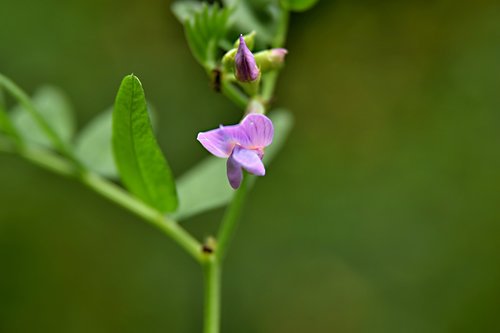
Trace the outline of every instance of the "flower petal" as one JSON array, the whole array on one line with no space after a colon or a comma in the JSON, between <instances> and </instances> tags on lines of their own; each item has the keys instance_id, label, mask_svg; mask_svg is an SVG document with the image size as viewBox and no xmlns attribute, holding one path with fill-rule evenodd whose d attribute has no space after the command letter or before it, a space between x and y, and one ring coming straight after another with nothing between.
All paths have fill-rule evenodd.
<instances>
[{"instance_id":1,"label":"flower petal","mask_svg":"<svg viewBox=\"0 0 500 333\"><path fill-rule=\"evenodd\" d=\"M233 160L246 170L251 173L260 176L265 176L265 169L261 159L260 158L257 151L246 149L236 146L234 149L230 159Z\"/></svg>"},{"instance_id":2,"label":"flower petal","mask_svg":"<svg viewBox=\"0 0 500 333\"><path fill-rule=\"evenodd\" d=\"M237 189L240 185L243 177L242 172L241 165L234 160L233 156L230 156L228 160L227 161L227 176L230 184L233 189Z\"/></svg>"},{"instance_id":3,"label":"flower petal","mask_svg":"<svg viewBox=\"0 0 500 333\"><path fill-rule=\"evenodd\" d=\"M273 139L274 131L273 125L271 120L267 117L261 114L250 114L245 117L240 126L246 133L249 139L249 143L240 143L244 148L251 149L263 148L271 144Z\"/></svg>"},{"instance_id":4,"label":"flower petal","mask_svg":"<svg viewBox=\"0 0 500 333\"><path fill-rule=\"evenodd\" d=\"M218 157L225 158L229 157L233 149L235 144L228 135L224 128L222 127L220 128L205 132L200 132L197 137L197 139L209 152Z\"/></svg>"},{"instance_id":5,"label":"flower petal","mask_svg":"<svg viewBox=\"0 0 500 333\"><path fill-rule=\"evenodd\" d=\"M252 53L247 46L245 42L244 37L240 34L240 41L237 52L235 56L235 73L238 80L244 82L251 82L257 80L259 76L260 71L256 64L254 57Z\"/></svg>"}]
</instances>

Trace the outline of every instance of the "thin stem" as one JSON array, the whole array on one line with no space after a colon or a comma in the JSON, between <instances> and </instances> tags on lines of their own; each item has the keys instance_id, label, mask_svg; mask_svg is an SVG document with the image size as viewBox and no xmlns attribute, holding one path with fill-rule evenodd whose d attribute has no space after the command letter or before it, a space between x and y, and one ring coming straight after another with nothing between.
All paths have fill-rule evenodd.
<instances>
[{"instance_id":1,"label":"thin stem","mask_svg":"<svg viewBox=\"0 0 500 333\"><path fill-rule=\"evenodd\" d=\"M282 9L281 15L276 36L272 43L272 47L276 48L280 48L284 46L286 41L290 17L290 14L288 10ZM279 74L279 70L275 70L265 75L263 79L262 90L262 98L268 103L270 103L273 97L274 93Z\"/></svg>"},{"instance_id":2,"label":"thin stem","mask_svg":"<svg viewBox=\"0 0 500 333\"><path fill-rule=\"evenodd\" d=\"M20 135L18 131L12 123L6 111L5 106L0 100L0 131L3 131L4 133L5 134L11 138L16 147L20 148L20 149L24 146ZM0 98L2 97L1 90L0 88Z\"/></svg>"},{"instance_id":3,"label":"thin stem","mask_svg":"<svg viewBox=\"0 0 500 333\"><path fill-rule=\"evenodd\" d=\"M274 70L274 71L267 73L263 76L262 91L261 96L262 94L262 99L267 103L265 104L270 104L273 97L275 88L278 78L279 74L278 70Z\"/></svg>"},{"instance_id":4,"label":"thin stem","mask_svg":"<svg viewBox=\"0 0 500 333\"><path fill-rule=\"evenodd\" d=\"M232 84L229 80L223 78L221 90L222 88L222 93L232 101L238 106L243 109L245 109L247 105L249 100L247 96Z\"/></svg>"},{"instance_id":5,"label":"thin stem","mask_svg":"<svg viewBox=\"0 0 500 333\"><path fill-rule=\"evenodd\" d=\"M221 276L220 267L218 261L212 256L211 260L206 262L203 268L204 272L204 292L205 296L204 307L204 326L203 333L219 333L220 327L220 298Z\"/></svg>"},{"instance_id":6,"label":"thin stem","mask_svg":"<svg viewBox=\"0 0 500 333\"><path fill-rule=\"evenodd\" d=\"M89 187L106 198L125 208L157 228L171 238L195 259L200 262L206 260L201 251L202 245L179 225L176 221L164 216L159 212L131 196L121 188L113 184L94 174L86 173L81 178L82 182Z\"/></svg>"},{"instance_id":7,"label":"thin stem","mask_svg":"<svg viewBox=\"0 0 500 333\"><path fill-rule=\"evenodd\" d=\"M0 86L2 86L21 104L34 120L52 143L60 152L66 156L77 166L81 169L81 165L69 148L61 139L57 133L52 128L49 124L40 114L32 103L30 98L24 91L8 78L1 74L0 75Z\"/></svg>"},{"instance_id":8,"label":"thin stem","mask_svg":"<svg viewBox=\"0 0 500 333\"><path fill-rule=\"evenodd\" d=\"M146 221L160 230L171 238L196 260L201 263L205 262L206 258L201 251L202 245L181 227L176 221L164 216L159 212L131 196L121 188L97 175L88 172L80 173L73 164L60 157L43 150L26 148L17 152L27 160L45 169L64 176L78 179L85 185L102 196L124 208ZM9 153L15 153L16 151L10 150L6 147L0 146L1 151Z\"/></svg>"},{"instance_id":9,"label":"thin stem","mask_svg":"<svg viewBox=\"0 0 500 333\"><path fill-rule=\"evenodd\" d=\"M288 31L290 16L290 12L286 9L282 9L281 14L281 15L278 27L275 37L274 41L273 39L272 47L277 48L283 47L286 41L286 39Z\"/></svg>"},{"instance_id":10,"label":"thin stem","mask_svg":"<svg viewBox=\"0 0 500 333\"><path fill-rule=\"evenodd\" d=\"M222 262L228 250L230 242L234 235L239 218L241 214L248 191L248 183L251 177L247 174L245 174L239 189L236 192L231 203L226 210L218 234L217 241L216 256L218 261Z\"/></svg>"}]
</instances>

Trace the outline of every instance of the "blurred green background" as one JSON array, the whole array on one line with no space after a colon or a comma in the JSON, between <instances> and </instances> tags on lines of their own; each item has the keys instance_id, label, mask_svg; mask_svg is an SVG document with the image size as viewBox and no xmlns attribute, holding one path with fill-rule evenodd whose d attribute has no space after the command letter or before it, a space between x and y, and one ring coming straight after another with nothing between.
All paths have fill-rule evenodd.
<instances>
[{"instance_id":1,"label":"blurred green background","mask_svg":"<svg viewBox=\"0 0 500 333\"><path fill-rule=\"evenodd\" d=\"M277 91L276 105L292 109L297 123L289 143L254 189L224 271L222 332L254 333L307 332L500 332L500 4L496 1L410 1L322 0L312 11L293 16L287 46L290 52ZM74 182L53 175L12 156L0 155L0 332L180 332L201 332L202 290L201 271L192 260L156 230ZM141 78L148 97L159 111L159 140L177 176L208 154L195 140L197 132L239 120L240 113L228 100L210 90L203 71L189 54L181 27L169 10L172 1L94 0L2 0L0 7L0 70L30 92L44 82L64 87L76 107L80 128L97 114L111 105L123 75L133 72ZM201 238L215 230L222 209L186 221L183 225Z\"/></svg>"}]
</instances>

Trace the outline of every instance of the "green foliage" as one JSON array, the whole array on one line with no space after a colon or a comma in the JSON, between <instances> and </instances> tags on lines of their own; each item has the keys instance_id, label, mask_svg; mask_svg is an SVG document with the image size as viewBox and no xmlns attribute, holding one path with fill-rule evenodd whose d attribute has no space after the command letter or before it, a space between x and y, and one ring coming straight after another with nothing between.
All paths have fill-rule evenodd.
<instances>
[{"instance_id":1,"label":"green foliage","mask_svg":"<svg viewBox=\"0 0 500 333\"><path fill-rule=\"evenodd\" d=\"M277 1L266 1L234 0L223 0L224 5L232 9L232 18L234 21L235 27L238 33L245 33L255 31L259 41L265 44L272 44L274 38L277 30L277 25L278 19L281 13L281 9Z\"/></svg>"},{"instance_id":2,"label":"green foliage","mask_svg":"<svg viewBox=\"0 0 500 333\"><path fill-rule=\"evenodd\" d=\"M74 110L64 92L58 88L50 86L41 86L34 94L31 101L38 114L64 144L69 144L75 132L75 123ZM21 105L17 105L12 111L10 116L14 125L18 130L19 134L26 143L47 148L56 148L55 143L29 111L26 106Z\"/></svg>"},{"instance_id":3,"label":"green foliage","mask_svg":"<svg viewBox=\"0 0 500 333\"><path fill-rule=\"evenodd\" d=\"M116 164L123 183L137 197L161 212L170 212L176 210L178 202L173 175L155 139L147 109L147 105L141 83L134 75L124 77L116 98L113 114L112 137L112 145Z\"/></svg>"},{"instance_id":4,"label":"green foliage","mask_svg":"<svg viewBox=\"0 0 500 333\"><path fill-rule=\"evenodd\" d=\"M86 168L100 175L108 178L117 179L119 176L113 157L112 140L112 114L113 108L111 107L95 117L79 134L76 139L75 146L75 153L77 157L83 164ZM156 115L152 106L148 103L148 110L154 132L156 132Z\"/></svg>"},{"instance_id":5,"label":"green foliage","mask_svg":"<svg viewBox=\"0 0 500 333\"><path fill-rule=\"evenodd\" d=\"M227 180L225 164L226 160L214 157L209 157L184 174L177 182L180 206L178 210L174 215L175 218L181 220L209 210L223 206L230 202L235 192L230 187ZM293 119L290 112L283 110L277 110L270 114L270 118L273 122L275 130L275 135L272 145L266 148L264 162L267 166L278 152L283 146L293 125Z\"/></svg>"},{"instance_id":6,"label":"green foliage","mask_svg":"<svg viewBox=\"0 0 500 333\"><path fill-rule=\"evenodd\" d=\"M228 32L228 22L230 11L228 8L220 8L218 4L210 5L190 1L188 2L178 2L173 5L173 10L179 20L184 24L186 37L190 48L197 61L208 70L212 69L216 66L218 50L219 45L222 43Z\"/></svg>"},{"instance_id":7,"label":"green foliage","mask_svg":"<svg viewBox=\"0 0 500 333\"><path fill-rule=\"evenodd\" d=\"M281 0L281 3L284 8L288 10L293 11L299 12L308 10L309 9L315 5L319 0Z\"/></svg>"},{"instance_id":8,"label":"green foliage","mask_svg":"<svg viewBox=\"0 0 500 333\"><path fill-rule=\"evenodd\" d=\"M0 73L0 87L2 87L20 104L13 112L11 119L15 127L22 127L22 130L18 128L19 137L28 141L35 145L44 145L47 147L52 147L63 155L69 158L77 169L81 171L81 166L74 156L69 144L69 142L74 131L74 118L73 111L67 99L62 92L55 88L49 87L45 87L37 92L33 101L30 98L24 91L8 78ZM22 140L18 140L18 145L21 141Z\"/></svg>"},{"instance_id":9,"label":"green foliage","mask_svg":"<svg viewBox=\"0 0 500 333\"><path fill-rule=\"evenodd\" d=\"M197 12L201 11L202 7L202 3L197 1L177 1L179 2L175 2L172 6L172 11L179 21L183 23L192 18Z\"/></svg>"},{"instance_id":10,"label":"green foliage","mask_svg":"<svg viewBox=\"0 0 500 333\"><path fill-rule=\"evenodd\" d=\"M90 170L108 178L118 178L118 174L113 157L112 144L111 145L112 135L112 107L97 116L80 132L76 140L75 147L75 153L78 159Z\"/></svg>"},{"instance_id":11,"label":"green foliage","mask_svg":"<svg viewBox=\"0 0 500 333\"><path fill-rule=\"evenodd\" d=\"M18 146L22 144L22 140L17 130L12 123L6 111L5 106L2 102L4 101L0 101L0 133L3 133L17 144ZM0 93L1 95L1 90Z\"/></svg>"}]
</instances>

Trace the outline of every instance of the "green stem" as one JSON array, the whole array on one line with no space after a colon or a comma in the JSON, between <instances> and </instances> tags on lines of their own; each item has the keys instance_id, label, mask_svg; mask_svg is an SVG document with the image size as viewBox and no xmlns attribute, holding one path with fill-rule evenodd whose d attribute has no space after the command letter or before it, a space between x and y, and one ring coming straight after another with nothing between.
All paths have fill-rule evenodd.
<instances>
[{"instance_id":1,"label":"green stem","mask_svg":"<svg viewBox=\"0 0 500 333\"><path fill-rule=\"evenodd\" d=\"M27 160L41 167L50 171L64 176L78 179L85 185L102 196L124 208L136 215L157 228L172 239L196 260L201 263L205 262L206 258L201 251L202 245L181 227L176 221L164 216L159 212L131 196L121 188L114 184L94 174L86 172L81 174L74 165L63 158L42 150L27 148L16 152ZM5 146L0 146L3 152L14 153L17 151L9 150Z\"/></svg>"},{"instance_id":2,"label":"green stem","mask_svg":"<svg viewBox=\"0 0 500 333\"><path fill-rule=\"evenodd\" d=\"M248 191L248 183L250 179L249 175L245 173L241 184L239 188L236 192L232 201L226 210L218 234L217 241L216 256L218 261L222 262L228 250L228 248L236 230L239 218L241 214Z\"/></svg>"},{"instance_id":3,"label":"green stem","mask_svg":"<svg viewBox=\"0 0 500 333\"><path fill-rule=\"evenodd\" d=\"M219 333L220 327L220 299L221 275L219 262L212 256L211 260L206 262L203 267L204 271L204 292L205 296L204 311L204 326L203 333Z\"/></svg>"},{"instance_id":4,"label":"green stem","mask_svg":"<svg viewBox=\"0 0 500 333\"><path fill-rule=\"evenodd\" d=\"M81 178L82 182L87 186L103 196L128 210L156 227L172 239L196 260L202 263L205 259L202 253L202 245L186 231L175 221L165 216L161 213L131 196L121 188L113 184L94 174L86 173Z\"/></svg>"},{"instance_id":5,"label":"green stem","mask_svg":"<svg viewBox=\"0 0 500 333\"><path fill-rule=\"evenodd\" d=\"M262 92L261 95L266 104L270 104L272 101L274 94L275 87L278 79L279 74L278 70L274 70L274 71L268 73L263 76L262 88Z\"/></svg>"},{"instance_id":6,"label":"green stem","mask_svg":"<svg viewBox=\"0 0 500 333\"><path fill-rule=\"evenodd\" d=\"M28 95L24 91L8 78L0 73L0 86L3 86L25 109L35 121L41 129L47 136L57 150L67 157L76 165L81 169L82 169L81 165L69 148L61 139L58 135L36 109Z\"/></svg>"},{"instance_id":7,"label":"green stem","mask_svg":"<svg viewBox=\"0 0 500 333\"><path fill-rule=\"evenodd\" d=\"M249 101L249 98L242 92L232 84L229 80L225 79L223 79L221 88L224 95L232 101L238 106L243 109L245 109Z\"/></svg>"},{"instance_id":8,"label":"green stem","mask_svg":"<svg viewBox=\"0 0 500 333\"><path fill-rule=\"evenodd\" d=\"M275 38L272 44L273 49L274 48L280 48L284 46L286 41L286 38L288 31L290 17L290 13L287 9L282 9L279 23Z\"/></svg>"},{"instance_id":9,"label":"green stem","mask_svg":"<svg viewBox=\"0 0 500 333\"><path fill-rule=\"evenodd\" d=\"M204 323L204 333L219 333L220 301L220 289L221 269L222 263L226 255L231 241L234 236L242 211L248 191L249 175L245 174L242 182L225 213L218 234L215 255L209 256L210 260L205 263L204 270L205 292ZM260 113L265 113L265 109L262 104L261 99L267 103L269 103L273 96L279 73L277 70L268 74L263 78L261 98L257 98L250 100L227 80L223 80L222 85L222 91L227 97L245 110L251 109ZM273 47L282 47L285 42L288 27L289 17L289 11L283 10L282 15L275 40L273 42ZM254 110L251 103L255 103L258 108Z\"/></svg>"},{"instance_id":10,"label":"green stem","mask_svg":"<svg viewBox=\"0 0 500 333\"><path fill-rule=\"evenodd\" d=\"M12 123L6 111L4 104L0 102L0 131L3 131L6 135L10 137L14 143L16 147L20 148L20 149L24 146L21 137L19 133L15 127ZM0 90L0 97L2 95Z\"/></svg>"},{"instance_id":11,"label":"green stem","mask_svg":"<svg viewBox=\"0 0 500 333\"><path fill-rule=\"evenodd\" d=\"M288 30L290 15L289 11L282 9L281 15L276 36L272 44L272 48L280 48L284 46L286 41L286 38ZM263 76L262 91L262 98L266 103L270 103L273 97L276 85L279 75L279 70L275 70Z\"/></svg>"}]
</instances>

